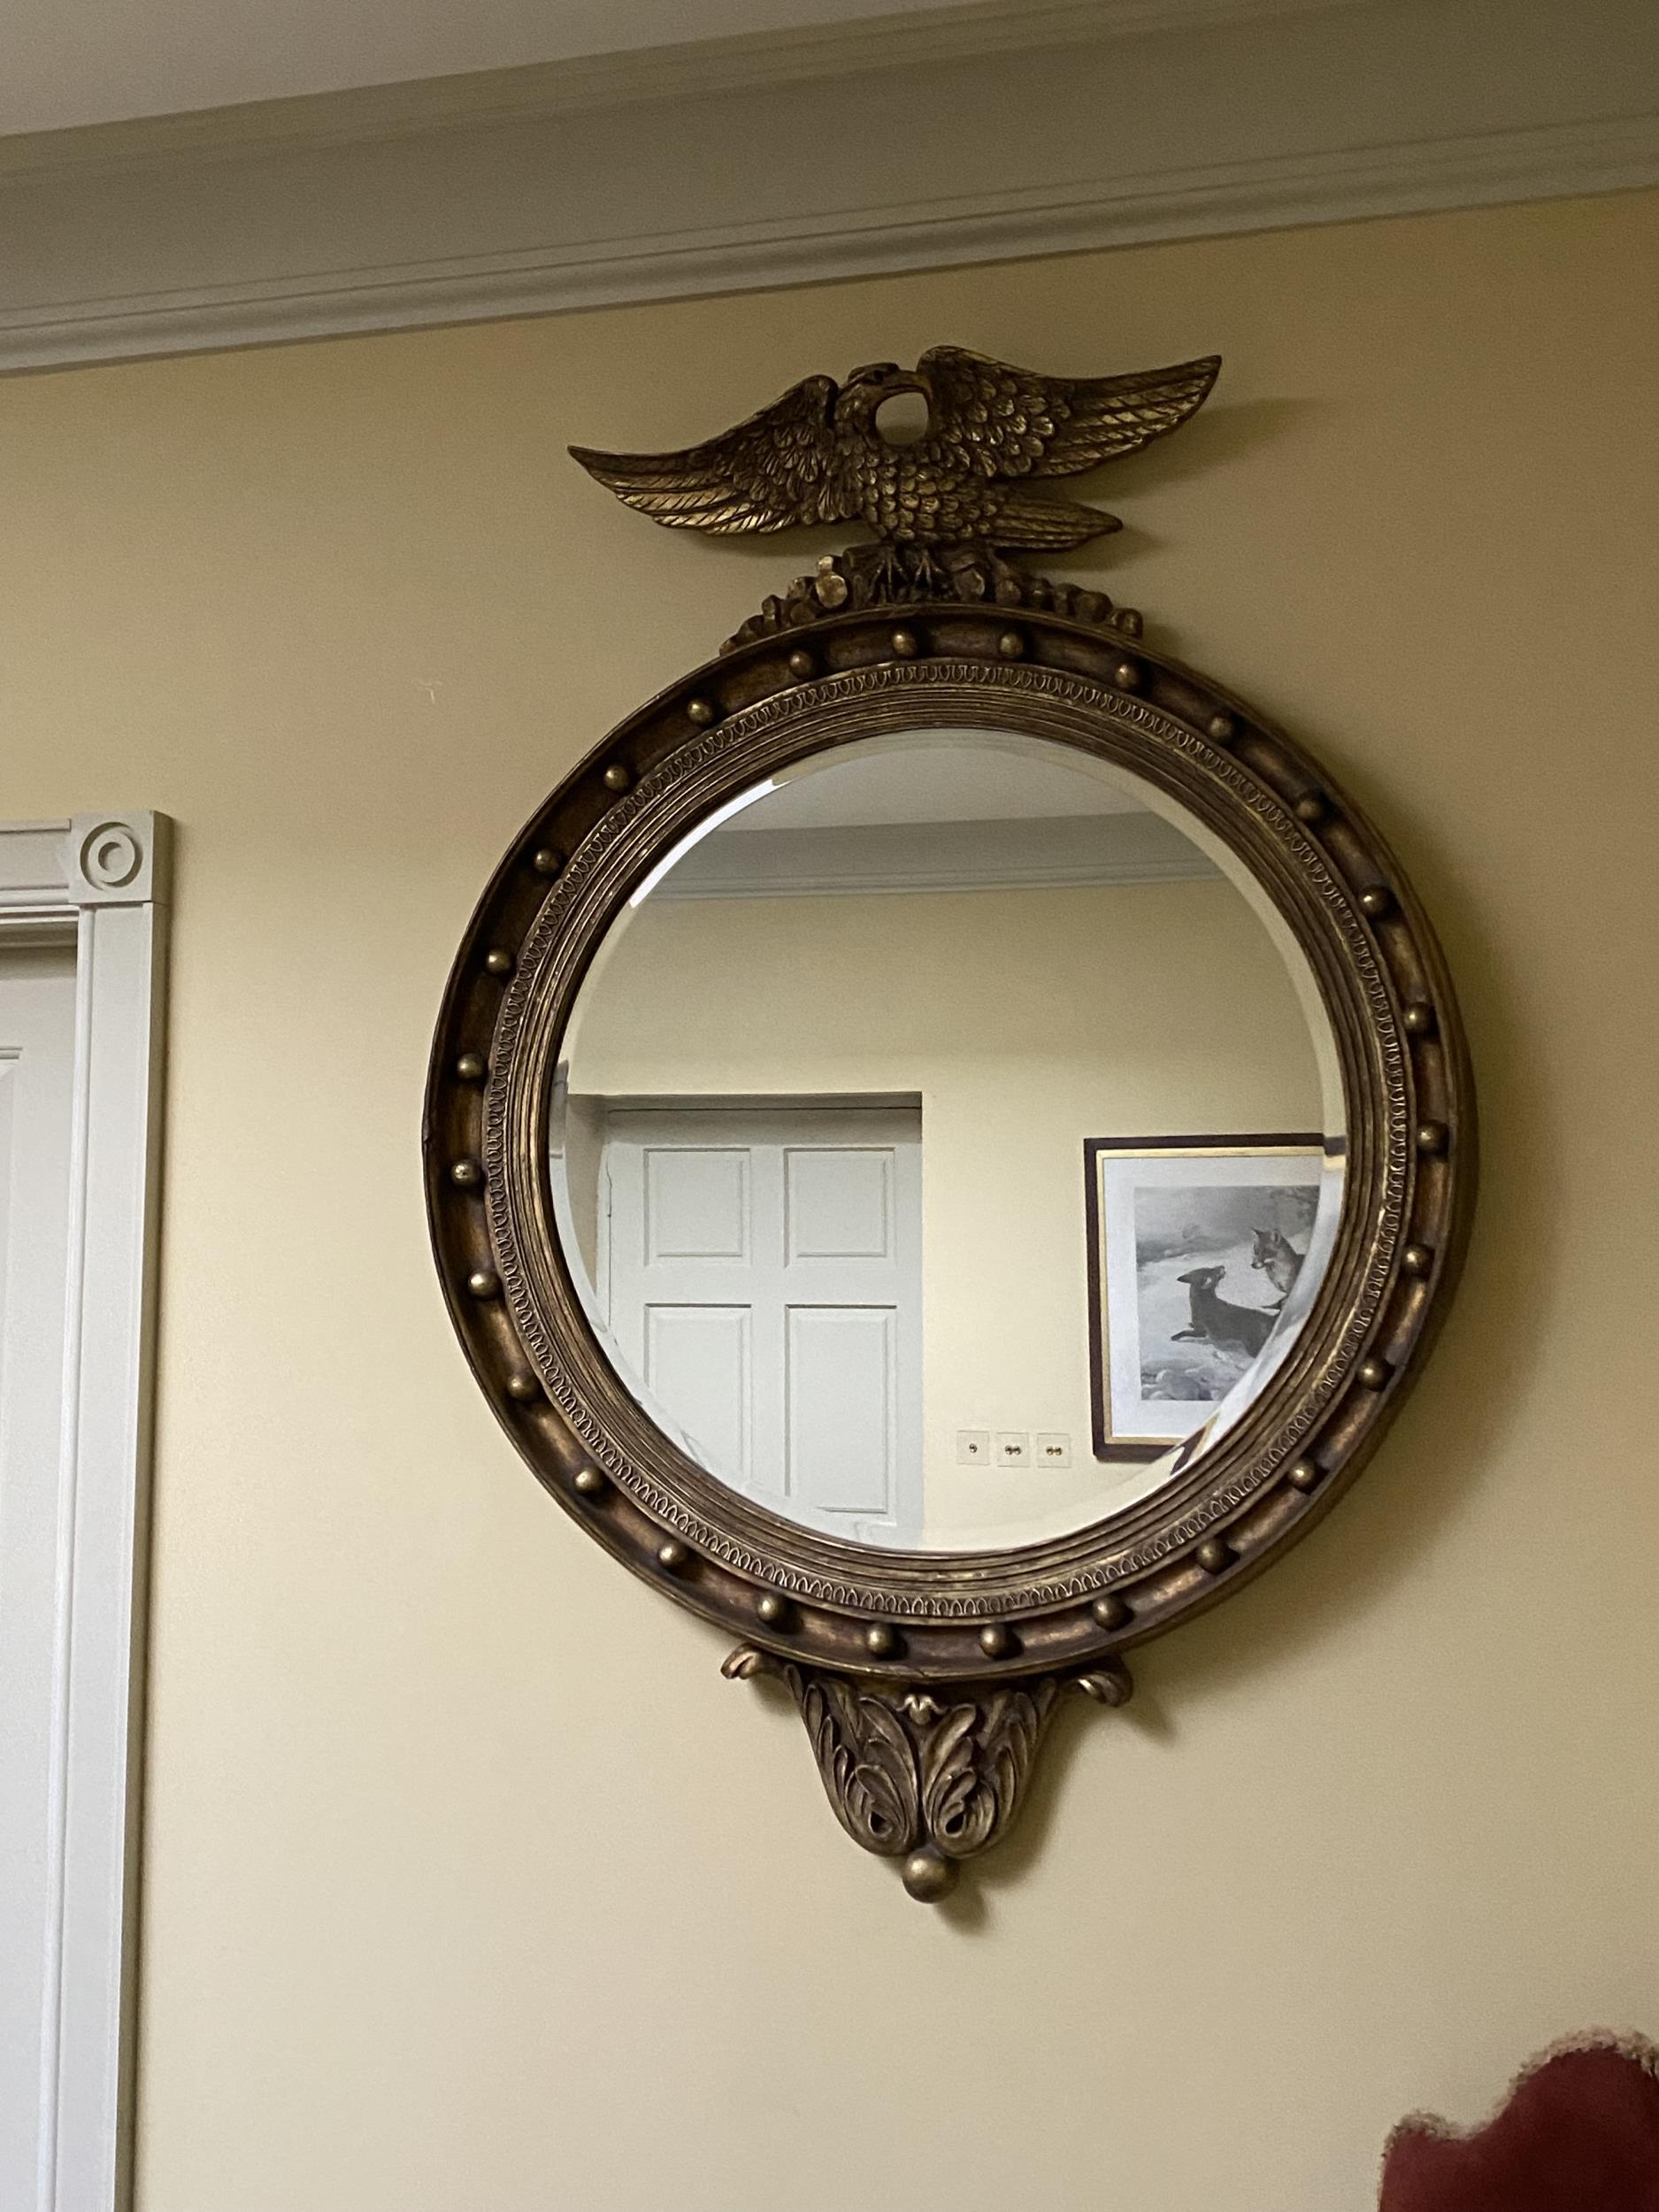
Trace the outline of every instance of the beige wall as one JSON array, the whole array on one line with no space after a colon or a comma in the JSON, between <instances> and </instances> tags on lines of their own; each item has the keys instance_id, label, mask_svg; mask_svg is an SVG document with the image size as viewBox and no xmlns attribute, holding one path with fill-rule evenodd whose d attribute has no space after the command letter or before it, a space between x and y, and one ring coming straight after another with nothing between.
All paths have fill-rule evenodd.
<instances>
[{"instance_id":1,"label":"beige wall","mask_svg":"<svg viewBox=\"0 0 1659 2212\"><path fill-rule=\"evenodd\" d=\"M1652 1281L1656 1203L1654 877L1659 199L1644 196L1230 240L571 319L66 373L0 388L0 810L12 818L147 803L181 820L157 1495L140 2169L142 2212L803 2212L888 2199L922 2212L1362 2212L1385 2128L1409 2105L1479 2113L1522 2054L1568 2026L1659 2018ZM566 440L664 444L709 431L802 374L948 339L1079 373L1220 348L1229 366L1212 410L1115 474L1125 533L1079 568L1146 609L1155 634L1257 698L1326 755L1394 840L1439 921L1463 992L1485 1103L1486 1202L1461 1300L1424 1381L1351 1500L1271 1576L1143 1656L1141 1699L1122 1717L1069 1712L1025 1832L958 1906L924 1912L833 1824L793 1716L718 1678L718 1639L632 1581L546 1501L497 1432L450 1339L427 1258L416 1156L420 1083L441 980L479 887L515 827L598 731L707 649L812 549L690 544L619 510L561 457Z\"/></svg>"},{"instance_id":2,"label":"beige wall","mask_svg":"<svg viewBox=\"0 0 1659 2212\"><path fill-rule=\"evenodd\" d=\"M570 1041L572 1091L632 1096L920 1094L923 1118L925 1519L931 1538L1002 1527L1018 1542L1142 1471L1131 1462L1103 1469L1091 1455L1082 1149L1086 1137L1323 1128L1319 1072L1296 991L1277 949L1240 891L1221 878L1060 889L646 902L617 941ZM954 1440L962 1429L1067 1432L1073 1449L1071 1471L958 1467Z\"/></svg>"}]
</instances>

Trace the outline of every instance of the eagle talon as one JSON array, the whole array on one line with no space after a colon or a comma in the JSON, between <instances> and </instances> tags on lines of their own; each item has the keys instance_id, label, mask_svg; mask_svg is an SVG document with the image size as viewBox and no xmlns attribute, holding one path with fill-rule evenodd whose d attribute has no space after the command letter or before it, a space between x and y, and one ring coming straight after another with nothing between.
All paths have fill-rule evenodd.
<instances>
[{"instance_id":1,"label":"eagle talon","mask_svg":"<svg viewBox=\"0 0 1659 2212\"><path fill-rule=\"evenodd\" d=\"M887 545L870 572L869 585L869 603L876 605L899 603L913 596L904 549L894 545Z\"/></svg>"},{"instance_id":2,"label":"eagle talon","mask_svg":"<svg viewBox=\"0 0 1659 2212\"><path fill-rule=\"evenodd\" d=\"M945 580L945 572L926 545L907 549L910 585L916 595L922 598L938 597Z\"/></svg>"}]
</instances>

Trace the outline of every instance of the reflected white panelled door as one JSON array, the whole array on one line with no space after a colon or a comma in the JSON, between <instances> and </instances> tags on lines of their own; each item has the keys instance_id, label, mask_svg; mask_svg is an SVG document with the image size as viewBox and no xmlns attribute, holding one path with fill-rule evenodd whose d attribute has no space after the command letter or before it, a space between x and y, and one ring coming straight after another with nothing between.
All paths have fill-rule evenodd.
<instances>
[{"instance_id":1,"label":"reflected white panelled door","mask_svg":"<svg viewBox=\"0 0 1659 2212\"><path fill-rule=\"evenodd\" d=\"M810 1509L848 1532L919 1526L921 1479L921 1125L919 1110L769 1105L612 1110L606 1127L602 1186L602 1294L616 1342L666 1426L701 1464L749 1496Z\"/></svg>"},{"instance_id":2,"label":"reflected white panelled door","mask_svg":"<svg viewBox=\"0 0 1659 2212\"><path fill-rule=\"evenodd\" d=\"M55 1924L49 1890L52 1821L53 1631L58 1555L75 1006L75 957L72 947L0 950L0 2203L20 2209L36 2201L43 2040L56 2027L48 1993L47 1930Z\"/></svg>"}]
</instances>

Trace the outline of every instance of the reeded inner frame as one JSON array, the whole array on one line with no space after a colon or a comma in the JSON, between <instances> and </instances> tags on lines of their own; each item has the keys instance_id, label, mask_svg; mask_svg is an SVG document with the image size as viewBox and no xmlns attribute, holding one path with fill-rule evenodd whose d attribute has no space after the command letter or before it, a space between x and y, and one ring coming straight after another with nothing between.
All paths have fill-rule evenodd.
<instances>
[{"instance_id":1,"label":"reeded inner frame","mask_svg":"<svg viewBox=\"0 0 1659 2212\"><path fill-rule=\"evenodd\" d=\"M703 671L634 717L550 799L502 867L471 928L443 1010L428 1115L428 1182L438 1256L458 1326L486 1389L541 1478L626 1562L742 1635L812 1662L926 1678L987 1671L977 1631L992 1621L1012 1628L999 1673L1075 1666L1161 1628L1255 1569L1327 1503L1380 1432L1456 1261L1473 1135L1455 1009L1435 947L1397 868L1371 833L1288 743L1191 671L1049 616L939 609L895 634L890 614L847 616L810 628L812 674L800 675L802 635L764 641ZM697 822L755 780L810 755L902 729L971 725L1047 739L1130 770L1185 808L1235 854L1295 937L1317 984L1341 1076L1349 1156L1343 1214L1330 1267L1294 1350L1238 1424L1155 1494L1069 1535L996 1552L895 1553L803 1529L725 1486L679 1451L628 1394L589 1329L554 1231L549 1168L551 1076L575 995L598 945L651 866ZM483 1190L456 1186L454 1162L481 1156ZM482 1090L454 1072L469 1048L488 1061ZM900 1624L881 1655L867 1647L872 1622ZM467 1287L498 1276L500 1297Z\"/></svg>"}]
</instances>

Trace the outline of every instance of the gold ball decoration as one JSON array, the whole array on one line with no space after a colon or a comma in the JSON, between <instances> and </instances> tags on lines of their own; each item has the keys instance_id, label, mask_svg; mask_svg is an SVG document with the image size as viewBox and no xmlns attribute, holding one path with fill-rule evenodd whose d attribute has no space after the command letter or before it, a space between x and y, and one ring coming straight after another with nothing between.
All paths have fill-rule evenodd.
<instances>
[{"instance_id":1,"label":"gold ball decoration","mask_svg":"<svg viewBox=\"0 0 1659 2212\"><path fill-rule=\"evenodd\" d=\"M1094 1701L1113 1709L1120 1709L1129 1701L1133 1693L1133 1678L1126 1665L1120 1659L1110 1657L1076 1678L1076 1687Z\"/></svg>"},{"instance_id":2,"label":"gold ball decoration","mask_svg":"<svg viewBox=\"0 0 1659 2212\"><path fill-rule=\"evenodd\" d=\"M1218 681L1184 668L1072 582L998 586L1001 556L930 579L909 543L894 549L891 590L879 546L850 561L847 605L827 620L811 580L741 624L723 656L667 681L502 837L505 854L460 941L429 1064L421 1180L445 1295L466 1360L511 1441L566 1515L663 1599L719 1626L728 1681L783 1683L808 1721L837 1708L822 1781L848 1824L918 1900L941 1899L1017 1814L1041 1724L1131 1701L1138 1646L1229 1597L1324 1519L1386 1428L1416 1376L1456 1276L1478 1141L1455 987L1419 911L1410 879L1315 759ZM1132 1509L980 1554L867 1550L722 1491L618 1381L571 1269L558 1264L546 1189L549 1071L628 895L710 818L764 785L918 726L981 733L1142 772L1240 854L1276 902L1320 989L1354 1133L1348 1202L1333 1225L1332 1271L1302 1347L1235 1432ZM895 1801L868 1815L867 1777L892 1749Z\"/></svg>"},{"instance_id":3,"label":"gold ball decoration","mask_svg":"<svg viewBox=\"0 0 1659 2212\"><path fill-rule=\"evenodd\" d=\"M902 1877L906 1892L918 1901L936 1902L949 1895L956 1886L959 1872L957 1865L934 1850L925 1848L908 1855L903 1863Z\"/></svg>"},{"instance_id":4,"label":"gold ball decoration","mask_svg":"<svg viewBox=\"0 0 1659 2212\"><path fill-rule=\"evenodd\" d=\"M818 561L816 576L812 580L812 591L819 604L828 610L833 611L843 607L849 600L850 588L846 578L838 571L835 556L822 556Z\"/></svg>"}]
</instances>

